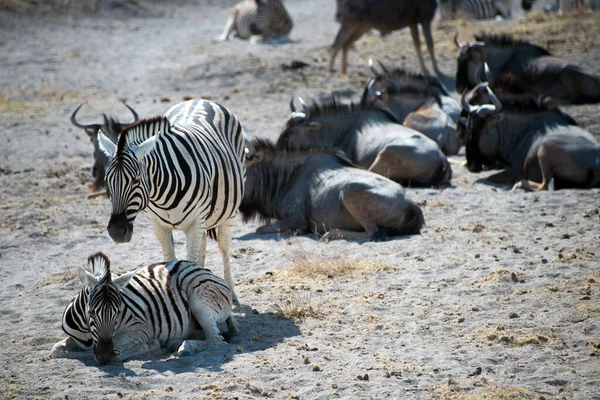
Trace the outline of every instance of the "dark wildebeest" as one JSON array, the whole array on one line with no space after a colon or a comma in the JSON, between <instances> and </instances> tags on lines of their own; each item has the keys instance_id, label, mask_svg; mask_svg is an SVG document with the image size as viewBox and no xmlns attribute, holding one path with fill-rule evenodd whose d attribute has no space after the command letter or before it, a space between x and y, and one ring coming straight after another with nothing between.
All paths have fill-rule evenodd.
<instances>
[{"instance_id":1,"label":"dark wildebeest","mask_svg":"<svg viewBox=\"0 0 600 400\"><path fill-rule=\"evenodd\" d=\"M461 145L458 139L455 122L444 109L444 98L458 119L460 108L457 101L446 95L445 88L433 77L417 74L409 73L403 70L397 70L390 72L380 63L385 73L379 73L370 61L370 66L374 75L365 88L361 101L362 105L378 104L389 108L405 126L419 131L436 142L445 155L453 155L458 153Z\"/></svg>"},{"instance_id":2,"label":"dark wildebeest","mask_svg":"<svg viewBox=\"0 0 600 400\"><path fill-rule=\"evenodd\" d=\"M421 25L435 73L440 74L435 58L433 41L431 31L431 22L434 16L437 5L436 0L422 0L418 1L400 0L337 0L337 6L336 19L341 25L333 44L329 71L333 71L333 66L338 52L342 49L342 73L347 74L347 54L349 47L365 33L372 29L376 29L383 33L389 33L409 26L422 71L427 72L421 52L418 25Z\"/></svg>"},{"instance_id":3,"label":"dark wildebeest","mask_svg":"<svg viewBox=\"0 0 600 400\"><path fill-rule=\"evenodd\" d=\"M506 35L488 35L484 33L475 36L476 42L460 44L455 36L455 42L461 52L458 59L456 79L456 86L459 93L474 87L477 83L476 71L483 75L484 70L483 63L487 61L491 74L490 86L497 75L505 73L510 73L527 83L536 93L553 97L563 104L576 104L600 102L600 79L584 69L565 60L552 56L546 49L522 40L518 40Z\"/></svg>"},{"instance_id":4,"label":"dark wildebeest","mask_svg":"<svg viewBox=\"0 0 600 400\"><path fill-rule=\"evenodd\" d=\"M97 139L99 130L101 130L116 144L118 136L123 129L139 120L138 115L133 108L125 103L123 103L133 114L133 121L125 123L116 121L114 118L106 116L106 114L102 114L103 120L103 124L83 124L76 121L76 114L83 105L82 102L74 111L71 116L70 120L73 125L84 130L90 139L94 146L94 163L92 169L92 178L95 180L89 185L89 189L93 192L97 192L105 186L105 170L109 163L108 157L100 150Z\"/></svg>"},{"instance_id":5,"label":"dark wildebeest","mask_svg":"<svg viewBox=\"0 0 600 400\"><path fill-rule=\"evenodd\" d=\"M465 129L465 143L468 169L472 172L480 172L483 166L494 168L501 166L506 170L487 179L495 182L510 183L517 181L514 187L520 187L534 191L575 187L583 188L600 187L600 146L590 133L579 127L573 119L549 102L541 102L537 96L529 95L505 96L498 99L486 83L482 83L470 92L463 95L464 105L469 114Z\"/></svg>"},{"instance_id":6,"label":"dark wildebeest","mask_svg":"<svg viewBox=\"0 0 600 400\"><path fill-rule=\"evenodd\" d=\"M267 222L275 217L276 221L259 227L256 233L275 233L293 230L312 232L334 238L342 237L348 239L375 239L391 235L405 235L418 233L425 222L422 212L414 202L406 198L405 191L399 184L379 175L357 168L340 150L316 149L293 150L280 148L265 139L254 139L252 143L254 151L247 156L247 177L244 197L239 209L245 222L256 216Z\"/></svg>"},{"instance_id":7,"label":"dark wildebeest","mask_svg":"<svg viewBox=\"0 0 600 400\"><path fill-rule=\"evenodd\" d=\"M291 146L305 148L316 147L320 148L341 149L355 164L405 185L420 186L439 186L449 184L452 174L450 164L435 142L419 132L401 125L389 109L376 106L338 104L333 96L329 101L307 105L301 100L303 111L297 111L292 98L290 105L292 114L278 140L278 145L287 148Z\"/></svg>"}]
</instances>

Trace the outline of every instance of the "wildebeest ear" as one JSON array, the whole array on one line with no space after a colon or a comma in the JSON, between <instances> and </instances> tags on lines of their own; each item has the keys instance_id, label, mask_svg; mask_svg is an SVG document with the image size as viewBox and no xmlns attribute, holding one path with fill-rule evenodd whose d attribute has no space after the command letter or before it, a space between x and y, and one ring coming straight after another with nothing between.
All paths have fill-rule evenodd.
<instances>
[{"instance_id":1,"label":"wildebeest ear","mask_svg":"<svg viewBox=\"0 0 600 400\"><path fill-rule=\"evenodd\" d=\"M80 266L78 270L78 275L81 282L84 287L92 288L93 287L97 284L98 279L89 272L84 269Z\"/></svg>"},{"instance_id":2,"label":"wildebeest ear","mask_svg":"<svg viewBox=\"0 0 600 400\"><path fill-rule=\"evenodd\" d=\"M103 133L101 129L99 129L98 132L98 142L100 150L107 156L111 159L113 157L116 151L117 147L112 141L112 140Z\"/></svg>"},{"instance_id":3,"label":"wildebeest ear","mask_svg":"<svg viewBox=\"0 0 600 400\"><path fill-rule=\"evenodd\" d=\"M113 280L113 282L118 286L116 287L122 288L128 284L136 273L136 271L134 270L121 275Z\"/></svg>"},{"instance_id":4,"label":"wildebeest ear","mask_svg":"<svg viewBox=\"0 0 600 400\"><path fill-rule=\"evenodd\" d=\"M157 134L147 139L138 145L136 146L132 146L133 151L139 161L141 161L148 152L153 149L157 138Z\"/></svg>"},{"instance_id":5,"label":"wildebeest ear","mask_svg":"<svg viewBox=\"0 0 600 400\"><path fill-rule=\"evenodd\" d=\"M254 165L260 162L264 159L264 150L260 149L246 156L246 165L249 166Z\"/></svg>"}]
</instances>

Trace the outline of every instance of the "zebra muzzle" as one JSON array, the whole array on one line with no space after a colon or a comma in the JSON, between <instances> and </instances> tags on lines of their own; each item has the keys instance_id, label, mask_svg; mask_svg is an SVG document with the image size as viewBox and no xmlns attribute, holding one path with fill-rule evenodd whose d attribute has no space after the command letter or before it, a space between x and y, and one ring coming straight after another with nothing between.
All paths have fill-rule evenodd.
<instances>
[{"instance_id":1,"label":"zebra muzzle","mask_svg":"<svg viewBox=\"0 0 600 400\"><path fill-rule=\"evenodd\" d=\"M133 224L129 223L127 219L124 215L117 215L110 218L107 228L109 235L114 242L121 243L129 242L131 239L133 231Z\"/></svg>"},{"instance_id":2,"label":"zebra muzzle","mask_svg":"<svg viewBox=\"0 0 600 400\"><path fill-rule=\"evenodd\" d=\"M112 341L99 340L97 344L94 349L94 358L98 364L102 365L106 365L111 362L115 358L115 354Z\"/></svg>"}]
</instances>

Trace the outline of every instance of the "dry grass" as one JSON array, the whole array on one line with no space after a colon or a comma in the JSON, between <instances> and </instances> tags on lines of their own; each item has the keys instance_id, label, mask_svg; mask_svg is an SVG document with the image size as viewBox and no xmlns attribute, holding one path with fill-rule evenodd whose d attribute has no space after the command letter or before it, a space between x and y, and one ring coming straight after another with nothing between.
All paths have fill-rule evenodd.
<instances>
[{"instance_id":1,"label":"dry grass","mask_svg":"<svg viewBox=\"0 0 600 400\"><path fill-rule=\"evenodd\" d=\"M489 346L497 344L501 344L510 347L521 347L526 345L543 346L551 345L554 341L554 337L549 334L537 331L525 329L515 329L517 330L506 329L500 326L492 328L487 327L476 330L471 337L473 342Z\"/></svg>"},{"instance_id":2,"label":"dry grass","mask_svg":"<svg viewBox=\"0 0 600 400\"><path fill-rule=\"evenodd\" d=\"M432 398L448 400L491 400L539 400L538 396L522 387L487 382L486 378L482 378L478 381L468 387L461 386L455 380L450 379L446 385L433 389L434 397Z\"/></svg>"},{"instance_id":3,"label":"dry grass","mask_svg":"<svg viewBox=\"0 0 600 400\"><path fill-rule=\"evenodd\" d=\"M298 323L306 318L323 318L326 314L322 306L312 295L309 291L303 291L301 292L296 292L282 300L276 305L277 312L281 314L285 318Z\"/></svg>"},{"instance_id":4,"label":"dry grass","mask_svg":"<svg viewBox=\"0 0 600 400\"><path fill-rule=\"evenodd\" d=\"M482 282L488 282L488 283L500 281L501 282L512 282L516 283L522 280L522 274L510 271L502 267L500 267L494 271L490 272L488 276L482 279Z\"/></svg>"}]
</instances>

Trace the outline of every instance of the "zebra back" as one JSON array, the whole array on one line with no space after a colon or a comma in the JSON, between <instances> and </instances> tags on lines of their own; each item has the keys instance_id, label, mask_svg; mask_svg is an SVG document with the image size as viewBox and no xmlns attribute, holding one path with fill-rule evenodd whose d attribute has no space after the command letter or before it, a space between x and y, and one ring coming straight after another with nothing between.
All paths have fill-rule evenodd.
<instances>
[{"instance_id":1,"label":"zebra back","mask_svg":"<svg viewBox=\"0 0 600 400\"><path fill-rule=\"evenodd\" d=\"M462 11L467 17L474 19L492 19L499 15L505 18L510 18L510 9L499 0L447 0L442 2L442 5L445 5L445 9L449 11L450 14L454 15Z\"/></svg>"},{"instance_id":2,"label":"zebra back","mask_svg":"<svg viewBox=\"0 0 600 400\"><path fill-rule=\"evenodd\" d=\"M232 17L234 18L235 28L239 37L243 39L247 39L255 35L263 35L264 38L277 38L289 35L293 27L293 22L281 0L247 0L237 4L232 11Z\"/></svg>"}]
</instances>

